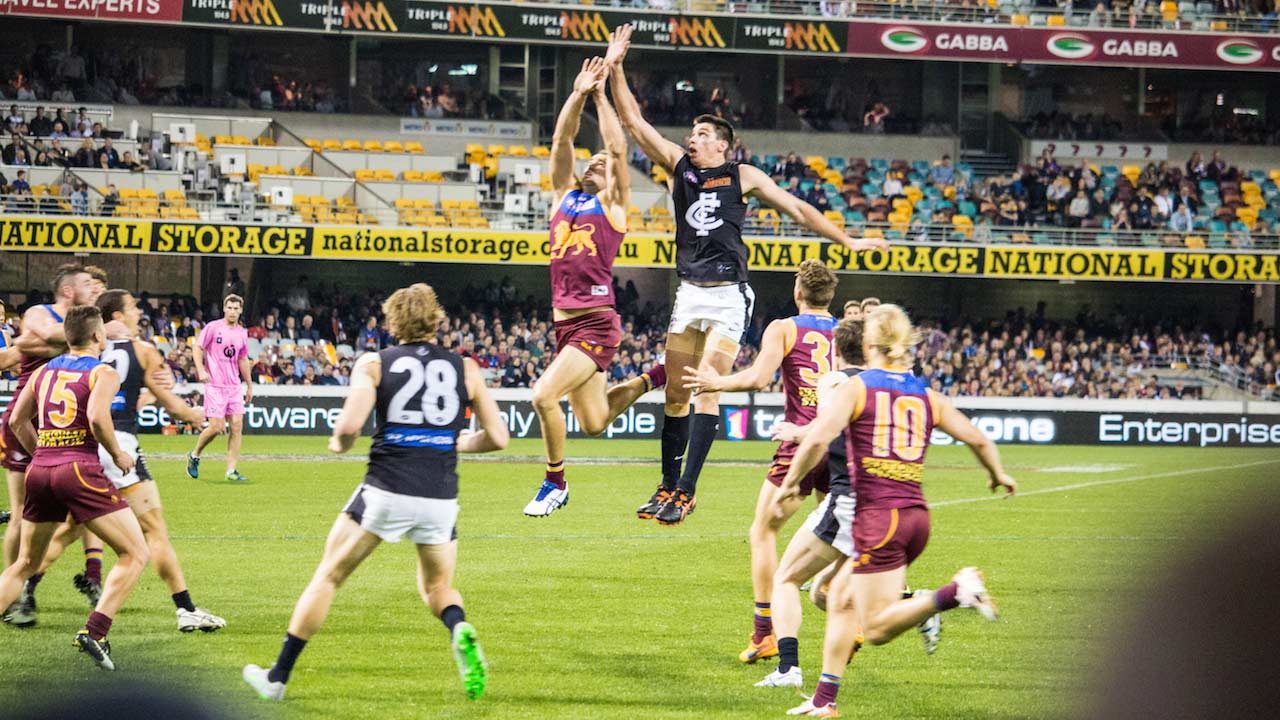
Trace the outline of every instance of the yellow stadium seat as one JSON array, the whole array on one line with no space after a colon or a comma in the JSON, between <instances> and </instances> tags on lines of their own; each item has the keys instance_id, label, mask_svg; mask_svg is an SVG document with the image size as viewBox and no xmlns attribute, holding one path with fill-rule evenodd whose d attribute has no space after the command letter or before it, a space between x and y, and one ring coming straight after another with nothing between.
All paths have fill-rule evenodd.
<instances>
[{"instance_id":1,"label":"yellow stadium seat","mask_svg":"<svg viewBox=\"0 0 1280 720\"><path fill-rule=\"evenodd\" d=\"M444 182L444 177L442 172L438 171L425 171L423 174L423 182L438 183Z\"/></svg>"},{"instance_id":2,"label":"yellow stadium seat","mask_svg":"<svg viewBox=\"0 0 1280 720\"><path fill-rule=\"evenodd\" d=\"M1190 249L1204 249L1206 245L1204 238L1196 235L1187 235L1184 240L1185 246Z\"/></svg>"},{"instance_id":3,"label":"yellow stadium seat","mask_svg":"<svg viewBox=\"0 0 1280 720\"><path fill-rule=\"evenodd\" d=\"M397 198L394 202L394 207L398 210L410 209L414 207L414 200L410 198Z\"/></svg>"},{"instance_id":4,"label":"yellow stadium seat","mask_svg":"<svg viewBox=\"0 0 1280 720\"><path fill-rule=\"evenodd\" d=\"M352 199L344 195L336 197L335 201L336 205L340 208L346 208L351 207L355 204Z\"/></svg>"},{"instance_id":5,"label":"yellow stadium seat","mask_svg":"<svg viewBox=\"0 0 1280 720\"><path fill-rule=\"evenodd\" d=\"M239 135L234 135L231 139L232 143L239 145L247 145L251 144L249 139L247 136Z\"/></svg>"},{"instance_id":6,"label":"yellow stadium seat","mask_svg":"<svg viewBox=\"0 0 1280 720\"><path fill-rule=\"evenodd\" d=\"M119 188L119 196L121 200L130 200L138 198L137 190L133 188L126 188Z\"/></svg>"},{"instance_id":7,"label":"yellow stadium seat","mask_svg":"<svg viewBox=\"0 0 1280 720\"><path fill-rule=\"evenodd\" d=\"M422 198L418 198L413 201L415 208L421 210L430 210L435 207L434 203L430 199Z\"/></svg>"},{"instance_id":8,"label":"yellow stadium seat","mask_svg":"<svg viewBox=\"0 0 1280 720\"><path fill-rule=\"evenodd\" d=\"M383 150L386 152L403 152L404 149L400 141L390 140L383 143Z\"/></svg>"},{"instance_id":9,"label":"yellow stadium seat","mask_svg":"<svg viewBox=\"0 0 1280 720\"><path fill-rule=\"evenodd\" d=\"M372 181L375 177L375 171L364 168L359 168L354 171L355 179L360 182Z\"/></svg>"},{"instance_id":10,"label":"yellow stadium seat","mask_svg":"<svg viewBox=\"0 0 1280 720\"><path fill-rule=\"evenodd\" d=\"M342 143L341 149L347 151L361 151L363 148L363 143L359 140L351 139L345 139Z\"/></svg>"},{"instance_id":11,"label":"yellow stadium seat","mask_svg":"<svg viewBox=\"0 0 1280 720\"><path fill-rule=\"evenodd\" d=\"M507 154L507 149L504 145L494 144L490 144L487 149L487 154L494 156L501 156Z\"/></svg>"},{"instance_id":12,"label":"yellow stadium seat","mask_svg":"<svg viewBox=\"0 0 1280 720\"><path fill-rule=\"evenodd\" d=\"M392 171L385 169L377 169L375 172L375 179L379 181L395 181L395 175Z\"/></svg>"},{"instance_id":13,"label":"yellow stadium seat","mask_svg":"<svg viewBox=\"0 0 1280 720\"><path fill-rule=\"evenodd\" d=\"M1061 27L1066 25L1066 20L1064 15L1051 15L1047 17L1046 25L1052 27Z\"/></svg>"},{"instance_id":14,"label":"yellow stadium seat","mask_svg":"<svg viewBox=\"0 0 1280 720\"><path fill-rule=\"evenodd\" d=\"M528 148L522 145L514 145L508 147L508 155L512 157L527 157L529 153Z\"/></svg>"},{"instance_id":15,"label":"yellow stadium seat","mask_svg":"<svg viewBox=\"0 0 1280 720\"><path fill-rule=\"evenodd\" d=\"M536 158L548 158L550 155L550 148L546 146L536 146L531 150L531 155Z\"/></svg>"},{"instance_id":16,"label":"yellow stadium seat","mask_svg":"<svg viewBox=\"0 0 1280 720\"><path fill-rule=\"evenodd\" d=\"M322 143L318 140L313 138L308 138L304 140L304 144L308 147L317 152L321 151L323 147Z\"/></svg>"},{"instance_id":17,"label":"yellow stadium seat","mask_svg":"<svg viewBox=\"0 0 1280 720\"><path fill-rule=\"evenodd\" d=\"M322 141L322 146L323 150L338 150L342 149L342 144L338 139L327 138Z\"/></svg>"},{"instance_id":18,"label":"yellow stadium seat","mask_svg":"<svg viewBox=\"0 0 1280 720\"><path fill-rule=\"evenodd\" d=\"M421 143L417 141L410 141L404 144L404 149L406 152L422 154L425 151Z\"/></svg>"},{"instance_id":19,"label":"yellow stadium seat","mask_svg":"<svg viewBox=\"0 0 1280 720\"><path fill-rule=\"evenodd\" d=\"M813 155L805 157L805 164L819 173L825 171L827 165L825 157Z\"/></svg>"},{"instance_id":20,"label":"yellow stadium seat","mask_svg":"<svg viewBox=\"0 0 1280 720\"><path fill-rule=\"evenodd\" d=\"M1010 24L1017 26L1026 26L1029 22L1029 17L1024 14L1015 14L1010 15Z\"/></svg>"},{"instance_id":21,"label":"yellow stadium seat","mask_svg":"<svg viewBox=\"0 0 1280 720\"><path fill-rule=\"evenodd\" d=\"M383 152L383 147L381 142L377 140L367 140L362 144L362 149L366 152Z\"/></svg>"},{"instance_id":22,"label":"yellow stadium seat","mask_svg":"<svg viewBox=\"0 0 1280 720\"><path fill-rule=\"evenodd\" d=\"M423 179L423 173L420 171L411 169L403 171L402 176L403 180L407 182L421 182Z\"/></svg>"},{"instance_id":23,"label":"yellow stadium seat","mask_svg":"<svg viewBox=\"0 0 1280 720\"><path fill-rule=\"evenodd\" d=\"M1160 3L1159 9L1163 21L1169 23L1178 21L1178 7L1177 3L1170 0L1165 0Z\"/></svg>"},{"instance_id":24,"label":"yellow stadium seat","mask_svg":"<svg viewBox=\"0 0 1280 720\"><path fill-rule=\"evenodd\" d=\"M828 210L823 213L825 217L838 227L843 227L845 224L845 218L840 212L832 210Z\"/></svg>"},{"instance_id":25,"label":"yellow stadium seat","mask_svg":"<svg viewBox=\"0 0 1280 720\"><path fill-rule=\"evenodd\" d=\"M303 166L299 166L292 169L292 174L296 176L305 177L312 176L313 174L310 168Z\"/></svg>"},{"instance_id":26,"label":"yellow stadium seat","mask_svg":"<svg viewBox=\"0 0 1280 720\"><path fill-rule=\"evenodd\" d=\"M592 154L590 150L582 147L579 147L574 149L574 155L575 159L588 160L591 158Z\"/></svg>"},{"instance_id":27,"label":"yellow stadium seat","mask_svg":"<svg viewBox=\"0 0 1280 720\"><path fill-rule=\"evenodd\" d=\"M264 174L275 175L283 175L288 174L286 170L282 166L278 165L269 165L265 170Z\"/></svg>"},{"instance_id":28,"label":"yellow stadium seat","mask_svg":"<svg viewBox=\"0 0 1280 720\"><path fill-rule=\"evenodd\" d=\"M276 142L271 136L262 136L255 139L255 144L264 147L272 147L276 146Z\"/></svg>"}]
</instances>

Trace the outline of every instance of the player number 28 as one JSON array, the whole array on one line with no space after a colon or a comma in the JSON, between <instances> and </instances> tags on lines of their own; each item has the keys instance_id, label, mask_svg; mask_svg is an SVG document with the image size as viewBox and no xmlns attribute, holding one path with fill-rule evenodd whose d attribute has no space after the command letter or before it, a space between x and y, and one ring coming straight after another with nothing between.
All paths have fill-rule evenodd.
<instances>
[{"instance_id":1,"label":"player number 28","mask_svg":"<svg viewBox=\"0 0 1280 720\"><path fill-rule=\"evenodd\" d=\"M448 361L439 359L432 360L425 364L411 357L401 357L392 364L389 371L396 374L407 373L409 377L406 383L393 397L389 406L388 419L391 423L414 425L429 424L440 426L448 425L457 417L461 404L457 391L457 371ZM408 404L422 391L420 406L422 410L408 409Z\"/></svg>"},{"instance_id":2,"label":"player number 28","mask_svg":"<svg viewBox=\"0 0 1280 720\"><path fill-rule=\"evenodd\" d=\"M915 396L899 396L894 400L889 392L877 391L875 395L875 423L873 431L873 454L878 457L888 457L892 454L902 461L917 461L924 455L926 441L925 432L926 409L922 398Z\"/></svg>"}]
</instances>

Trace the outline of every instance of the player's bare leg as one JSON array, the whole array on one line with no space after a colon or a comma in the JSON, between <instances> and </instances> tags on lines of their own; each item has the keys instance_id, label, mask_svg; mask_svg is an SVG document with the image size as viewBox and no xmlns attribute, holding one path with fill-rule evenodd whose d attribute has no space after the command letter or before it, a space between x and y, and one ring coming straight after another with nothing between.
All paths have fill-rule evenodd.
<instances>
[{"instance_id":1,"label":"player's bare leg","mask_svg":"<svg viewBox=\"0 0 1280 720\"><path fill-rule=\"evenodd\" d=\"M243 415L233 415L228 420L229 433L228 438L227 464L226 479L235 482L242 482L247 479L237 469L238 461L242 445L243 431Z\"/></svg>"},{"instance_id":2,"label":"player's bare leg","mask_svg":"<svg viewBox=\"0 0 1280 720\"><path fill-rule=\"evenodd\" d=\"M856 575L854 586L855 602L859 605L861 622L867 642L873 645L881 645L889 642L904 632L918 625L935 614L959 607L973 607L989 620L997 619L995 607L988 596L981 574L975 568L964 568L955 574L952 582L934 591L918 591L910 597L902 598L902 589L905 585L905 567L885 572Z\"/></svg>"},{"instance_id":3,"label":"player's bare leg","mask_svg":"<svg viewBox=\"0 0 1280 720\"><path fill-rule=\"evenodd\" d=\"M158 488L154 482L140 482L130 486L123 491L128 502L137 517L149 547L154 568L166 586L175 605L179 631L187 632L197 630L211 632L225 627L225 620L195 606L191 598L179 560L168 533L160 502Z\"/></svg>"},{"instance_id":4,"label":"player's bare leg","mask_svg":"<svg viewBox=\"0 0 1280 720\"><path fill-rule=\"evenodd\" d=\"M187 457L187 473L193 479L199 477L199 466L202 453L213 440L224 431L226 424L225 418L219 417L208 417L206 426L198 436L195 448Z\"/></svg>"},{"instance_id":5,"label":"player's bare leg","mask_svg":"<svg viewBox=\"0 0 1280 720\"><path fill-rule=\"evenodd\" d=\"M135 587L149 559L149 550L137 519L131 509L122 509L85 522L87 528L105 541L117 555L117 560L105 579L101 597L82 630L77 633L75 641L80 650L89 655L100 668L115 669L109 646L105 641L114 617Z\"/></svg>"},{"instance_id":6,"label":"player's bare leg","mask_svg":"<svg viewBox=\"0 0 1280 720\"><path fill-rule=\"evenodd\" d=\"M48 541L37 571L25 580L22 593L17 604L6 611L5 621L20 627L35 625L37 618L37 604L35 598L35 592L46 571L64 552L67 547L79 540L85 532L85 526L69 521L54 524L56 528ZM100 582L93 586L93 595L88 595L91 607L95 605L100 594ZM84 580L83 574L76 574L76 586L79 590Z\"/></svg>"},{"instance_id":7,"label":"player's bare leg","mask_svg":"<svg viewBox=\"0 0 1280 720\"><path fill-rule=\"evenodd\" d=\"M787 714L802 714L819 717L837 717L835 705L840 683L846 667L862 644L856 595L853 590L854 578L850 564L846 561L833 579L828 596L827 609L827 620L823 649L823 669L814 696ZM900 592L900 584L896 592Z\"/></svg>"},{"instance_id":8,"label":"player's bare leg","mask_svg":"<svg viewBox=\"0 0 1280 720\"><path fill-rule=\"evenodd\" d=\"M661 438L661 461L662 477L661 484L648 501L637 510L637 518L650 519L655 517L674 495L681 473L683 460L689 440L691 391L680 382L667 382L665 386L665 398L664 419ZM664 364L666 368L680 368L697 365L701 357L706 335L698 330L687 328L678 333L668 333L666 337L666 352Z\"/></svg>"},{"instance_id":9,"label":"player's bare leg","mask_svg":"<svg viewBox=\"0 0 1280 720\"><path fill-rule=\"evenodd\" d=\"M749 533L752 584L755 607L754 631L750 637L747 648L740 653L739 660L745 663L753 663L759 660L777 656L778 650L772 619L772 598L775 574L778 566L777 549L777 534L802 503L804 499L797 497L783 504L781 513L777 512L778 505L775 500L777 488L766 480L759 491L755 514Z\"/></svg>"},{"instance_id":10,"label":"player's bare leg","mask_svg":"<svg viewBox=\"0 0 1280 720\"><path fill-rule=\"evenodd\" d=\"M778 643L779 665L773 672L757 683L756 687L800 687L803 682L799 661L798 633L802 623L803 614L800 585L844 557L841 553L809 532L802 529L792 538L779 563L773 579L772 610L773 631Z\"/></svg>"},{"instance_id":11,"label":"player's bare leg","mask_svg":"<svg viewBox=\"0 0 1280 720\"><path fill-rule=\"evenodd\" d=\"M679 524L696 508L696 495L697 483L704 463L719 430L719 393L703 392L692 398L693 413L689 421L689 438L687 454L674 495L654 516L659 523L670 525ZM713 331L706 334L698 361L698 368L724 376L731 370L738 353L738 343ZM672 366L668 359L668 367Z\"/></svg>"},{"instance_id":12,"label":"player's bare leg","mask_svg":"<svg viewBox=\"0 0 1280 720\"><path fill-rule=\"evenodd\" d=\"M0 575L0 607L7 607L15 603L22 591L26 581L40 570L41 559L60 523L41 523L23 522L17 557Z\"/></svg>"},{"instance_id":13,"label":"player's bare leg","mask_svg":"<svg viewBox=\"0 0 1280 720\"><path fill-rule=\"evenodd\" d=\"M477 638L476 628L466 621L460 593L453 586L453 577L456 564L457 544L455 540L447 543L434 545L418 545L418 586L420 595L435 616L441 620L450 632L453 652L465 692L470 699L477 699L483 694L487 681L487 664Z\"/></svg>"},{"instance_id":14,"label":"player's bare leg","mask_svg":"<svg viewBox=\"0 0 1280 720\"><path fill-rule=\"evenodd\" d=\"M299 597L289 623L287 635L275 664L268 669L252 664L244 667L242 678L264 699L283 700L285 686L294 664L307 643L322 627L338 589L355 570L382 543L379 538L363 529L344 512L338 516L327 537L324 554L308 585Z\"/></svg>"},{"instance_id":15,"label":"player's bare leg","mask_svg":"<svg viewBox=\"0 0 1280 720\"><path fill-rule=\"evenodd\" d=\"M6 470L7 487L11 517L4 530L4 559L6 568L18 560L19 553L22 521L21 517L25 501L25 472Z\"/></svg>"},{"instance_id":16,"label":"player's bare leg","mask_svg":"<svg viewBox=\"0 0 1280 720\"><path fill-rule=\"evenodd\" d=\"M547 464L543 482L534 498L525 507L524 514L536 517L545 517L568 503L568 491L564 476L564 451L567 432L565 415L561 406L561 399L572 390L591 383L599 373L595 362L585 354L568 347L557 354L543 374L534 384L532 402L540 423ZM592 389L603 396L603 376Z\"/></svg>"}]
</instances>

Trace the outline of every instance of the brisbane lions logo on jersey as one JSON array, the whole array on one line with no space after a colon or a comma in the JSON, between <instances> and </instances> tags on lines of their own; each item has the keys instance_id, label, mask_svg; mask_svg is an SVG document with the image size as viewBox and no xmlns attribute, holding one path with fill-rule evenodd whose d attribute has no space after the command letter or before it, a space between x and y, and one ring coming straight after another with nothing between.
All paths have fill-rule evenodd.
<instances>
[{"instance_id":1,"label":"brisbane lions logo on jersey","mask_svg":"<svg viewBox=\"0 0 1280 720\"><path fill-rule=\"evenodd\" d=\"M577 229L572 229L568 222L562 221L553 229L554 241L550 253L551 259L562 259L572 250L574 255L580 255L585 252L594 257L598 254L596 245L592 236L595 230L595 226L591 224L585 224Z\"/></svg>"}]
</instances>

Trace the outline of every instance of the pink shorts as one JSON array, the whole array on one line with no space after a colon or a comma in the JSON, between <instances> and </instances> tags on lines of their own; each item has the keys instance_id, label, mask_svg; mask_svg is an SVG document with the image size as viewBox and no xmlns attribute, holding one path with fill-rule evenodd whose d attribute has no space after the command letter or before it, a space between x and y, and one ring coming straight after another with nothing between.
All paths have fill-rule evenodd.
<instances>
[{"instance_id":1,"label":"pink shorts","mask_svg":"<svg viewBox=\"0 0 1280 720\"><path fill-rule=\"evenodd\" d=\"M241 386L222 387L206 384L204 388L204 411L207 418L224 418L234 416L243 415L245 411L243 401L243 390Z\"/></svg>"}]
</instances>

